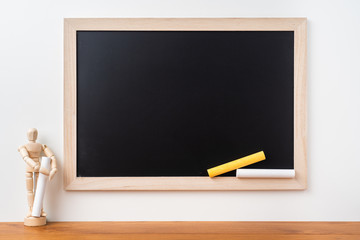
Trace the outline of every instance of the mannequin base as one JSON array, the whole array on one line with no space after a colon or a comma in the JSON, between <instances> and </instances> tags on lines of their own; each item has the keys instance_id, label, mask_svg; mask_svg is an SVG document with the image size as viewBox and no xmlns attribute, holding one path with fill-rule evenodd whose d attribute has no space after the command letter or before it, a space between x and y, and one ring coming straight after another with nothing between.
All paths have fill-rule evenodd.
<instances>
[{"instance_id":1,"label":"mannequin base","mask_svg":"<svg viewBox=\"0 0 360 240\"><path fill-rule=\"evenodd\" d=\"M46 217L25 217L24 220L24 225L27 226L41 226L46 225Z\"/></svg>"}]
</instances>

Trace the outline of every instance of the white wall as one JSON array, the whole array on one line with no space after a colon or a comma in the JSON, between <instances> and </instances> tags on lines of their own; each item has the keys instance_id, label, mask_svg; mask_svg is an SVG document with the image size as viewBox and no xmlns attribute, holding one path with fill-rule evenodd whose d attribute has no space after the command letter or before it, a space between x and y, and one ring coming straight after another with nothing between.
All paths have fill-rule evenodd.
<instances>
[{"instance_id":1,"label":"white wall","mask_svg":"<svg viewBox=\"0 0 360 240\"><path fill-rule=\"evenodd\" d=\"M312 0L300 1L251 1L210 1L180 0L176 1L146 0L100 0L16 1L0 1L0 189L0 221L22 221L26 211L26 199L24 165L16 148L26 142L26 130L35 126L39 131L39 142L45 143L53 149L59 160L60 172L50 185L45 205L50 221L153 220L295 220L343 221L360 220L360 159L358 151L360 142L360 1L318 1ZM309 104L308 175L309 188L305 191L231 192L67 192L63 190L62 180L63 158L63 17L308 17L308 100Z\"/></svg>"}]
</instances>

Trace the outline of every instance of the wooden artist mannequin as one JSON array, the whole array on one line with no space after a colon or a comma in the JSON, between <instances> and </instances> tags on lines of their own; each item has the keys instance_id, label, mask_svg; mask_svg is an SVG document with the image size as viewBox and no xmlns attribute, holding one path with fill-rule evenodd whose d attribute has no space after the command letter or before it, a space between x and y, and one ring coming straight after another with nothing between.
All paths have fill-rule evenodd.
<instances>
[{"instance_id":1,"label":"wooden artist mannequin","mask_svg":"<svg viewBox=\"0 0 360 240\"><path fill-rule=\"evenodd\" d=\"M47 176L49 176L49 180L52 180L57 171L56 164L56 159L52 151L45 145L36 142L38 132L36 128L30 128L27 133L28 143L24 145L19 147L18 151L19 151L23 159L26 163L26 172L25 174L26 180L27 198L29 209L28 213L23 224L31 226L44 225L46 222L46 214L42 209L40 218L32 218L32 210L34 202L35 191L34 182L36 187L39 172ZM51 170L49 171L44 168L40 168L40 159L43 151L45 156L51 158Z\"/></svg>"}]
</instances>

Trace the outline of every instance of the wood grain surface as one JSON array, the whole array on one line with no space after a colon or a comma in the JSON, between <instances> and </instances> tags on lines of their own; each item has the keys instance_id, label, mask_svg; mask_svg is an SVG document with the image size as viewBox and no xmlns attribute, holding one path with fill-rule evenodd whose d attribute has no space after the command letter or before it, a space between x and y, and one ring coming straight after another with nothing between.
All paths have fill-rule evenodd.
<instances>
[{"instance_id":1,"label":"wood grain surface","mask_svg":"<svg viewBox=\"0 0 360 240\"><path fill-rule=\"evenodd\" d=\"M314 239L318 240L347 239L356 240L360 239L360 222L56 222L40 227L25 227L21 221L20 223L0 223L0 239L91 239L129 239L133 240L142 239L152 240L173 239L224 239L229 240L234 239L261 240L265 239L288 240L303 240Z\"/></svg>"}]
</instances>

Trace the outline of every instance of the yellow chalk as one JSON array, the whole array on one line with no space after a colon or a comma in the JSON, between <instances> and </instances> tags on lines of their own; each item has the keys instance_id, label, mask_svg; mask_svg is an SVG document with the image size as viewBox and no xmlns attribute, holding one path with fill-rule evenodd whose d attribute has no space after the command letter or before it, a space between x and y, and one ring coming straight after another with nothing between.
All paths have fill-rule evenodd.
<instances>
[{"instance_id":1,"label":"yellow chalk","mask_svg":"<svg viewBox=\"0 0 360 240\"><path fill-rule=\"evenodd\" d=\"M218 166L207 170L210 177L214 177L221 174L238 169L239 168L255 163L266 159L265 155L263 151L261 151L254 154L235 160Z\"/></svg>"}]
</instances>

